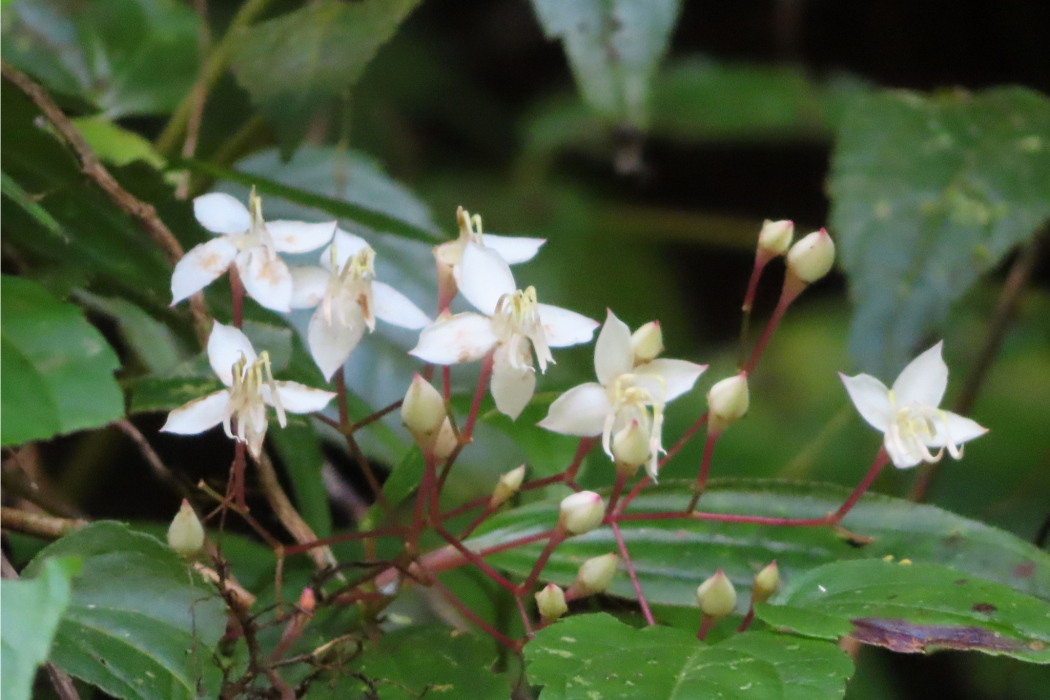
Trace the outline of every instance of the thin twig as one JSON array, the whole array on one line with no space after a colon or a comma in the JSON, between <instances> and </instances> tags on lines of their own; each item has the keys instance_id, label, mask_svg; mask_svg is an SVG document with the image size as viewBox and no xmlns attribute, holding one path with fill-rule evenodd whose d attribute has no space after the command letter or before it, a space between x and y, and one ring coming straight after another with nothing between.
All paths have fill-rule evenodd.
<instances>
[{"instance_id":1,"label":"thin twig","mask_svg":"<svg viewBox=\"0 0 1050 700\"><path fill-rule=\"evenodd\" d=\"M174 473L165 465L147 439L132 423L125 419L114 421L113 426L123 432L135 443L143 457L150 466L156 477L184 497L192 496L192 490L185 484L175 477Z\"/></svg>"},{"instance_id":2,"label":"thin twig","mask_svg":"<svg viewBox=\"0 0 1050 700\"><path fill-rule=\"evenodd\" d=\"M45 539L56 539L88 525L88 521L83 519L61 518L43 514L30 512L10 507L0 507L0 527Z\"/></svg>"},{"instance_id":3,"label":"thin twig","mask_svg":"<svg viewBox=\"0 0 1050 700\"><path fill-rule=\"evenodd\" d=\"M192 159L196 150L207 94L207 87L204 81L208 55L210 50L211 38L208 19L207 0L193 0L194 8L199 20L198 25L198 51L200 67L196 81L191 90L191 94L193 102L182 150L182 158ZM182 200L188 199L192 172L187 168L182 174L176 190L176 198Z\"/></svg>"}]
</instances>

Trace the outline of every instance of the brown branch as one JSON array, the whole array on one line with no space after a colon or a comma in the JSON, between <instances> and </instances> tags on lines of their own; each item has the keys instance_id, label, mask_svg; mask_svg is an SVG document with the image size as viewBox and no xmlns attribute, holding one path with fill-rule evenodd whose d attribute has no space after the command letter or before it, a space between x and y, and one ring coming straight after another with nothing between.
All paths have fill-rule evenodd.
<instances>
[{"instance_id":1,"label":"brown branch","mask_svg":"<svg viewBox=\"0 0 1050 700\"><path fill-rule=\"evenodd\" d=\"M0 507L0 527L45 539L56 539L87 525L89 521L81 519L62 518L31 512L9 507Z\"/></svg>"},{"instance_id":2,"label":"brown branch","mask_svg":"<svg viewBox=\"0 0 1050 700\"><path fill-rule=\"evenodd\" d=\"M143 457L150 466L156 477L185 498L192 496L192 491L188 486L177 479L171 470L167 467L144 435L131 423L125 419L114 421L112 425L121 431L135 443Z\"/></svg>"},{"instance_id":3,"label":"brown branch","mask_svg":"<svg viewBox=\"0 0 1050 700\"><path fill-rule=\"evenodd\" d=\"M208 91L204 74L211 43L211 38L208 20L207 0L194 0L194 9L199 18L198 29L198 51L200 63L197 79L191 90L192 107L187 125L186 135L181 154L184 159L191 159L195 153ZM190 191L191 171L187 168L182 174L176 190L176 199L187 200Z\"/></svg>"}]
</instances>

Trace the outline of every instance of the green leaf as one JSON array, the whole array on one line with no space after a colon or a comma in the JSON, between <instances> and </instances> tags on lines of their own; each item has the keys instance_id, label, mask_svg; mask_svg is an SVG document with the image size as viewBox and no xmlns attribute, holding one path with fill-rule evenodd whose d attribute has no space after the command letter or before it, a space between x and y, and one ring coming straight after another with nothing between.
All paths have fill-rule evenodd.
<instances>
[{"instance_id":1,"label":"green leaf","mask_svg":"<svg viewBox=\"0 0 1050 700\"><path fill-rule=\"evenodd\" d=\"M649 602L692 607L696 586L721 567L738 587L749 589L755 573L775 558L785 582L823 564L841 560L889 556L949 566L958 571L996 581L1029 594L1050 600L1050 555L1010 534L929 506L867 493L842 522L844 528L875 540L866 545L844 538L829 528L783 527L682 520L624 521L620 528ZM712 481L700 502L701 511L787 517L820 517L837 508L850 490L830 485L758 480ZM557 520L558 501L548 500L499 514L483 525L483 533L471 540L473 550L551 528ZM571 538L557 548L544 571L543 579L569 585L583 560L618 550L610 528L604 527L580 537ZM631 505L628 512L670 512L682 509L690 501L692 481L662 482L645 490ZM528 575L541 546L520 547L488 558L490 562L519 576ZM622 566L609 590L613 594L633 599L633 588ZM739 596L740 605L746 608L747 596Z\"/></svg>"},{"instance_id":2,"label":"green leaf","mask_svg":"<svg viewBox=\"0 0 1050 700\"><path fill-rule=\"evenodd\" d=\"M169 371L142 376L129 383L130 394L129 413L168 411L183 405L188 402L224 388L223 384L215 375L208 362L207 356L203 354L181 363Z\"/></svg>"},{"instance_id":3,"label":"green leaf","mask_svg":"<svg viewBox=\"0 0 1050 700\"><path fill-rule=\"evenodd\" d=\"M75 298L89 309L112 319L117 325L123 339L134 352L145 367L152 372L166 372L172 370L186 357L188 349L178 336L166 325L135 304L119 297L105 297L81 290L75 293Z\"/></svg>"},{"instance_id":4,"label":"green leaf","mask_svg":"<svg viewBox=\"0 0 1050 700\"><path fill-rule=\"evenodd\" d=\"M831 643L821 643L765 632L748 632L714 645L703 644L684 630L665 627L632 628L605 614L571 616L539 631L524 649L530 683L544 685L540 700L590 700L594 698L636 698L756 699L812 700L843 698L846 681L854 670L849 658Z\"/></svg>"},{"instance_id":5,"label":"green leaf","mask_svg":"<svg viewBox=\"0 0 1050 700\"><path fill-rule=\"evenodd\" d=\"M322 478L323 456L320 447L320 439L310 420L304 416L289 415L287 425L281 429L272 418L269 435L291 481L299 513L318 537L326 537L331 534L332 523L327 494Z\"/></svg>"},{"instance_id":6,"label":"green leaf","mask_svg":"<svg viewBox=\"0 0 1050 700\"><path fill-rule=\"evenodd\" d=\"M284 155L289 157L303 138L316 111L331 99L344 93L358 81L368 63L420 0L361 0L352 4L333 0L318 0L292 12L241 30L236 36L232 59L234 73L253 101L277 131Z\"/></svg>"},{"instance_id":7,"label":"green leaf","mask_svg":"<svg viewBox=\"0 0 1050 700\"><path fill-rule=\"evenodd\" d=\"M7 173L3 172L0 176L2 180L2 193L32 217L46 233L64 242L68 241L60 223L56 220Z\"/></svg>"},{"instance_id":8,"label":"green leaf","mask_svg":"<svg viewBox=\"0 0 1050 700\"><path fill-rule=\"evenodd\" d=\"M90 2L58 3L24 0L13 4L8 10L16 19L4 28L3 56L8 61L39 78L51 89L84 98L97 105L111 118L136 114L162 114L172 111L190 89L196 76L199 52L197 43L198 17L190 7L176 0L94 0Z\"/></svg>"},{"instance_id":9,"label":"green leaf","mask_svg":"<svg viewBox=\"0 0 1050 700\"><path fill-rule=\"evenodd\" d=\"M959 571L926 563L906 565L877 560L832 563L809 572L791 581L771 605L758 606L757 615L769 624L827 640L849 635L864 643L883 646L897 652L916 653L942 649L973 650L995 655L1005 655L1037 663L1050 664L1050 603L1018 592L1004 585L970 577L960 577Z\"/></svg>"},{"instance_id":10,"label":"green leaf","mask_svg":"<svg viewBox=\"0 0 1050 700\"><path fill-rule=\"evenodd\" d=\"M47 661L53 638L70 598L70 578L80 570L79 560L68 558L48 560L34 579L25 580L5 579L0 584L0 609L2 616L0 627L0 646L2 646L0 682L5 700L29 700L37 667Z\"/></svg>"},{"instance_id":11,"label":"green leaf","mask_svg":"<svg viewBox=\"0 0 1050 700\"><path fill-rule=\"evenodd\" d=\"M172 550L151 536L133 532L123 524L100 521L62 538L42 550L26 569L28 576L42 569L50 558L70 556L81 557L83 564L81 575L73 581L71 600L54 639L51 660L68 673L98 687L111 695L129 700L169 700L197 697L198 680L211 696L217 695L217 669L212 664L212 650L225 630L222 599L197 582L188 567Z\"/></svg>"},{"instance_id":12,"label":"green leaf","mask_svg":"<svg viewBox=\"0 0 1050 700\"><path fill-rule=\"evenodd\" d=\"M162 169L166 162L153 148L152 144L139 134L121 127L101 116L75 118L71 121L98 157L104 162L119 166L127 165L137 160L141 160L154 168Z\"/></svg>"},{"instance_id":13,"label":"green leaf","mask_svg":"<svg viewBox=\"0 0 1050 700\"><path fill-rule=\"evenodd\" d=\"M578 87L590 108L612 123L628 122L639 128L645 128L648 121L650 81L665 53L679 12L680 0L533 0L532 5L548 38L561 40Z\"/></svg>"},{"instance_id":14,"label":"green leaf","mask_svg":"<svg viewBox=\"0 0 1050 700\"><path fill-rule=\"evenodd\" d=\"M58 301L36 282L5 275L0 280L0 304L2 308L3 372L5 380L2 390L2 444L8 445L104 425L123 416L123 397L112 374L121 364L100 333L85 320L78 307Z\"/></svg>"},{"instance_id":15,"label":"green leaf","mask_svg":"<svg viewBox=\"0 0 1050 700\"><path fill-rule=\"evenodd\" d=\"M831 224L840 244L840 261L848 275L856 305L849 347L865 371L890 377L914 355L917 343L941 325L950 307L982 273L994 267L1010 249L1027 238L1050 217L1050 98L1022 88L1000 88L976 94L948 93L927 96L887 91L854 99L840 126L830 186L832 198Z\"/></svg>"}]
</instances>

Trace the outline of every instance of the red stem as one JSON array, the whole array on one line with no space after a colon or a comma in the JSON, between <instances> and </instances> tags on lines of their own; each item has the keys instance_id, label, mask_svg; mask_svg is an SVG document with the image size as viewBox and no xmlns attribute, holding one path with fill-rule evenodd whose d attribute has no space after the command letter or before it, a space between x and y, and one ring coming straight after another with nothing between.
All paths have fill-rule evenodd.
<instances>
[{"instance_id":1,"label":"red stem","mask_svg":"<svg viewBox=\"0 0 1050 700\"><path fill-rule=\"evenodd\" d=\"M703 455L694 490L694 494L687 509L690 512L694 511L701 496L706 487L714 448L720 436L718 432L709 432L706 438Z\"/></svg>"},{"instance_id":2,"label":"red stem","mask_svg":"<svg viewBox=\"0 0 1050 700\"><path fill-rule=\"evenodd\" d=\"M532 589L553 552L564 540L566 535L564 531L560 529L556 529L539 555L526 581L519 586L517 595L526 593Z\"/></svg>"},{"instance_id":3,"label":"red stem","mask_svg":"<svg viewBox=\"0 0 1050 700\"><path fill-rule=\"evenodd\" d=\"M533 638L534 633L532 624L521 596L519 595L515 595L515 599L526 634L529 639Z\"/></svg>"},{"instance_id":4,"label":"red stem","mask_svg":"<svg viewBox=\"0 0 1050 700\"><path fill-rule=\"evenodd\" d=\"M745 313L750 311L752 308L757 289L758 284L765 266L769 261L769 257L763 257L762 252L756 252L756 256L751 276L749 281L742 308Z\"/></svg>"},{"instance_id":5,"label":"red stem","mask_svg":"<svg viewBox=\"0 0 1050 700\"><path fill-rule=\"evenodd\" d=\"M617 471L614 485L605 512L605 518L609 518L615 511L615 507L624 487L626 480L626 476L618 471Z\"/></svg>"},{"instance_id":6,"label":"red stem","mask_svg":"<svg viewBox=\"0 0 1050 700\"><path fill-rule=\"evenodd\" d=\"M461 441L465 443L469 441L473 431L487 387L488 382L492 372L493 364L494 351L491 351L483 358L477 386L470 409L467 420L461 432Z\"/></svg>"},{"instance_id":7,"label":"red stem","mask_svg":"<svg viewBox=\"0 0 1050 700\"><path fill-rule=\"evenodd\" d=\"M805 288L805 284L800 282L789 271L785 279L781 294L776 307L763 332L755 346L749 359L741 370L750 374L758 363L768 343L790 305Z\"/></svg>"},{"instance_id":8,"label":"red stem","mask_svg":"<svg viewBox=\"0 0 1050 700\"><path fill-rule=\"evenodd\" d=\"M753 601L749 606L748 612L743 619L737 631L742 633L748 629L754 618L755 613Z\"/></svg>"},{"instance_id":9,"label":"red stem","mask_svg":"<svg viewBox=\"0 0 1050 700\"><path fill-rule=\"evenodd\" d=\"M662 468L666 463L676 455L707 422L709 414L706 410L683 434L667 451L662 459L658 462L658 470ZM627 507L639 494L645 487L652 483L650 477L644 476L622 501L617 512L623 512Z\"/></svg>"},{"instance_id":10,"label":"red stem","mask_svg":"<svg viewBox=\"0 0 1050 700\"><path fill-rule=\"evenodd\" d=\"M520 650L520 643L510 639L489 624L481 618L468 606L460 600L434 577L430 583L440 591L453 606L457 608L460 612L497 641L510 650L516 653Z\"/></svg>"},{"instance_id":11,"label":"red stem","mask_svg":"<svg viewBox=\"0 0 1050 700\"><path fill-rule=\"evenodd\" d=\"M482 556L468 549L457 539L438 524L434 524L435 531L458 551L469 561L475 565L484 573L495 582L513 595L517 594L518 587L500 574L495 569L485 562ZM464 562L460 562L457 566ZM455 568L451 566L447 568Z\"/></svg>"},{"instance_id":12,"label":"red stem","mask_svg":"<svg viewBox=\"0 0 1050 700\"><path fill-rule=\"evenodd\" d=\"M243 510L247 510L245 495L245 469L246 465L245 452L245 444L238 440L235 443L235 455L232 466L232 494L238 507Z\"/></svg>"},{"instance_id":13,"label":"red stem","mask_svg":"<svg viewBox=\"0 0 1050 700\"><path fill-rule=\"evenodd\" d=\"M625 543L622 537L618 523L615 520L609 523L624 561L637 598L646 621L649 626L655 626L655 621L642 591L636 572Z\"/></svg>"},{"instance_id":14,"label":"red stem","mask_svg":"<svg viewBox=\"0 0 1050 700\"><path fill-rule=\"evenodd\" d=\"M447 366L442 366L442 376L443 398L447 405L451 398L451 367L446 365Z\"/></svg>"},{"instance_id":15,"label":"red stem","mask_svg":"<svg viewBox=\"0 0 1050 700\"><path fill-rule=\"evenodd\" d=\"M231 289L232 305L232 322L235 327L241 328L243 323L243 301L245 293L244 287L239 275L236 265L231 265L228 271L228 275Z\"/></svg>"},{"instance_id":16,"label":"red stem","mask_svg":"<svg viewBox=\"0 0 1050 700\"><path fill-rule=\"evenodd\" d=\"M706 614L702 614L701 621L697 634L697 639L700 641L705 641L708 633L717 623L718 620L711 616Z\"/></svg>"},{"instance_id":17,"label":"red stem","mask_svg":"<svg viewBox=\"0 0 1050 700\"><path fill-rule=\"evenodd\" d=\"M582 437L579 442L572 461L569 466L561 476L561 480L578 492L580 490L575 483L575 478L581 466L584 459L591 450L595 442L595 438L589 437Z\"/></svg>"},{"instance_id":18,"label":"red stem","mask_svg":"<svg viewBox=\"0 0 1050 700\"><path fill-rule=\"evenodd\" d=\"M344 533L305 543L285 547L286 555L298 554L319 547L326 546L352 540L386 537L402 537L408 534L408 529L403 527L394 527L358 532Z\"/></svg>"}]
</instances>

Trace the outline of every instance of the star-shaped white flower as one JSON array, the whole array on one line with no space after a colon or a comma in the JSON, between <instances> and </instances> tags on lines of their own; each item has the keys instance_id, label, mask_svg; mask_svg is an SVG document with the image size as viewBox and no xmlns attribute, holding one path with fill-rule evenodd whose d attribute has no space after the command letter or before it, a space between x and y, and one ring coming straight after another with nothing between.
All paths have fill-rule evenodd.
<instances>
[{"instance_id":1,"label":"star-shaped white flower","mask_svg":"<svg viewBox=\"0 0 1050 700\"><path fill-rule=\"evenodd\" d=\"M323 409L336 394L289 381L275 381L272 376L267 352L256 354L249 340L239 329L215 322L208 343L208 357L213 370L227 387L171 411L161 431L182 434L198 434L222 423L228 437L246 443L253 456L259 457L267 428L267 405L274 407L281 427L286 426L286 412L309 413Z\"/></svg>"},{"instance_id":2,"label":"star-shaped white flower","mask_svg":"<svg viewBox=\"0 0 1050 700\"><path fill-rule=\"evenodd\" d=\"M292 268L293 283L292 308L317 308L309 324L308 341L313 358L328 380L344 364L367 330L374 331L377 318L401 327L417 330L431 324L431 319L406 297L389 285L375 280L374 260L375 252L363 239L338 229L332 244L321 255L321 267L309 266Z\"/></svg>"},{"instance_id":3,"label":"star-shaped white flower","mask_svg":"<svg viewBox=\"0 0 1050 700\"><path fill-rule=\"evenodd\" d=\"M852 377L839 374L860 415L872 426L885 434L884 445L893 463L900 469L913 467L924 461L933 463L940 459L946 449L955 460L962 457L962 444L986 433L987 429L970 419L938 408L946 389L949 369L942 359L943 340L920 355L905 367L890 389L877 379L865 373ZM930 447L938 450L936 454L932 453Z\"/></svg>"},{"instance_id":4,"label":"star-shaped white flower","mask_svg":"<svg viewBox=\"0 0 1050 700\"><path fill-rule=\"evenodd\" d=\"M330 241L336 228L336 221L315 224L293 221L263 221L261 200L253 190L249 200L250 210L232 196L222 193L211 193L194 199L194 213L201 225L217 237L190 250L177 264L173 272L171 286L174 305L201 290L235 265L248 295L267 308L285 312L289 311L293 285L289 269L277 252L302 253L317 249Z\"/></svg>"},{"instance_id":5,"label":"star-shaped white flower","mask_svg":"<svg viewBox=\"0 0 1050 700\"><path fill-rule=\"evenodd\" d=\"M609 310L595 346L595 371L599 382L589 382L570 389L551 404L548 415L538 425L554 432L583 437L602 435L603 449L612 458L612 435L636 420L649 436L650 453L646 467L650 477L655 480L659 454L663 451L661 440L664 406L670 401L690 390L708 366L675 359L655 359L641 362L636 356L630 328Z\"/></svg>"},{"instance_id":6,"label":"star-shaped white flower","mask_svg":"<svg viewBox=\"0 0 1050 700\"><path fill-rule=\"evenodd\" d=\"M532 398L536 382L533 355L534 350L542 373L553 360L550 348L569 346L589 341L599 324L577 313L555 306L538 303L535 288L518 290L508 264L494 249L468 243L464 248L460 289L465 298L482 313L444 314L421 333L418 345L410 353L430 363L446 365L479 360L494 350L492 374L490 388L498 410L515 419Z\"/></svg>"}]
</instances>

